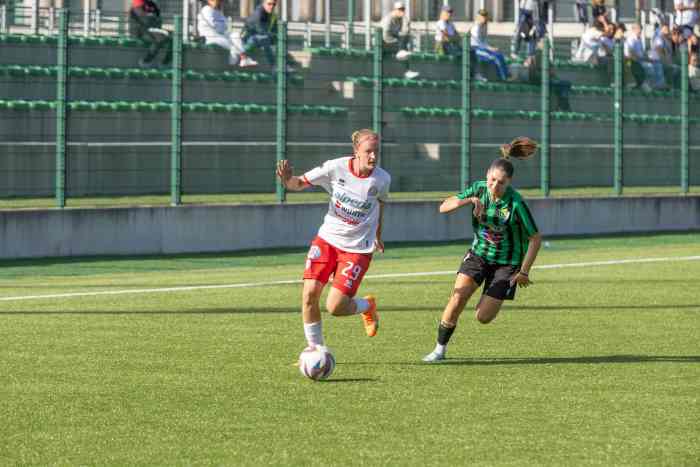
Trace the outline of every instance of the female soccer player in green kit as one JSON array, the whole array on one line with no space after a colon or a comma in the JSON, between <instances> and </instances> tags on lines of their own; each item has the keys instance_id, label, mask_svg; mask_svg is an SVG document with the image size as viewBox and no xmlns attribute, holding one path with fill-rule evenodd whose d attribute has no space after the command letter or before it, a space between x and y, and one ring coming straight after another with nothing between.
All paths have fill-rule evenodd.
<instances>
[{"instance_id":1,"label":"female soccer player in green kit","mask_svg":"<svg viewBox=\"0 0 700 467\"><path fill-rule=\"evenodd\" d=\"M477 181L455 196L446 199L439 208L441 213L447 213L467 205L473 205L473 219L474 239L470 249L464 257L459 269L452 294L444 310L438 330L437 344L434 350L423 358L423 362L432 363L445 359L447 345L454 331L461 313L473 293L485 282L483 293L476 307L475 318L485 325L497 317L504 300L513 300L517 286L526 287L531 284L529 274L541 245L541 238L534 220L525 202L519 193L510 186L515 168L508 158L527 159L533 155L537 147L535 142L527 138L519 138L501 148L504 158L495 160L488 169L485 181Z\"/></svg>"}]
</instances>

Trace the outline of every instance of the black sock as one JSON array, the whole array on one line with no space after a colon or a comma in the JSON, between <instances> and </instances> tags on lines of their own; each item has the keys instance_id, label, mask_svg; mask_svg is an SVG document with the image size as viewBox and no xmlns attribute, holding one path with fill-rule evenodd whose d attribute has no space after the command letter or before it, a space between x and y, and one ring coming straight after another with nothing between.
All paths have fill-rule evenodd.
<instances>
[{"instance_id":1,"label":"black sock","mask_svg":"<svg viewBox=\"0 0 700 467\"><path fill-rule=\"evenodd\" d=\"M447 345L456 327L457 326L449 327L445 326L443 322L441 321L438 328L438 335L437 340L438 344L443 345Z\"/></svg>"}]
</instances>

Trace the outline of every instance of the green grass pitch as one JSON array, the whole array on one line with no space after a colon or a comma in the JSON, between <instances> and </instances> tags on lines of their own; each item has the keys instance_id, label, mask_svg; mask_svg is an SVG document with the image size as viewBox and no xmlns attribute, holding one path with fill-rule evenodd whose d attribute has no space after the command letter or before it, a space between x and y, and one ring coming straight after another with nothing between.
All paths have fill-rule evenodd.
<instances>
[{"instance_id":1,"label":"green grass pitch","mask_svg":"<svg viewBox=\"0 0 700 467\"><path fill-rule=\"evenodd\" d=\"M339 362L330 381L317 383L304 379L292 364L305 344L299 314L300 284L85 296L104 291L295 280L300 276L306 250L167 257L17 261L0 263L0 465L508 465L590 465L669 466L700 465L700 306L697 283L700 261L689 260L532 270L533 287L520 292L491 325L480 325L472 318L472 300L456 331L444 365L424 365L418 360L434 346L437 321L454 282L451 274L366 279L360 292L377 294L383 324L377 337L366 338L359 317L323 317L326 340ZM538 265L700 255L700 234L556 240L539 254ZM435 245L388 246L386 254L375 256L369 275L456 270L466 246L464 242ZM73 297L14 299L6 298L79 293Z\"/></svg>"}]
</instances>

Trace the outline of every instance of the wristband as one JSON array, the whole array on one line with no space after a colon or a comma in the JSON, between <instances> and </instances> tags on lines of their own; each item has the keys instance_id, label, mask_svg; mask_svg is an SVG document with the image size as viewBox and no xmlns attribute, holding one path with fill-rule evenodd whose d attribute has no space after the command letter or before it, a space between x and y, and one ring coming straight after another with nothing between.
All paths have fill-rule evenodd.
<instances>
[{"instance_id":1,"label":"wristband","mask_svg":"<svg viewBox=\"0 0 700 467\"><path fill-rule=\"evenodd\" d=\"M521 271L518 272L518 273L527 277L529 277L529 274Z\"/></svg>"}]
</instances>

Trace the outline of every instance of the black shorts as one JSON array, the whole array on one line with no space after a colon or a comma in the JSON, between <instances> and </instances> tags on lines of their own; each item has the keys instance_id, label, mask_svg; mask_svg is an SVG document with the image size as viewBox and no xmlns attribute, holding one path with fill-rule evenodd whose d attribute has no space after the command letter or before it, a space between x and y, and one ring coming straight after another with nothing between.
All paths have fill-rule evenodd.
<instances>
[{"instance_id":1,"label":"black shorts","mask_svg":"<svg viewBox=\"0 0 700 467\"><path fill-rule=\"evenodd\" d=\"M489 263L483 258L475 254L470 250L464 257L458 272L470 277L480 286L485 282L483 294L496 299L503 300L513 300L516 292L517 285L510 286L510 278L519 270L519 266L495 264Z\"/></svg>"}]
</instances>

